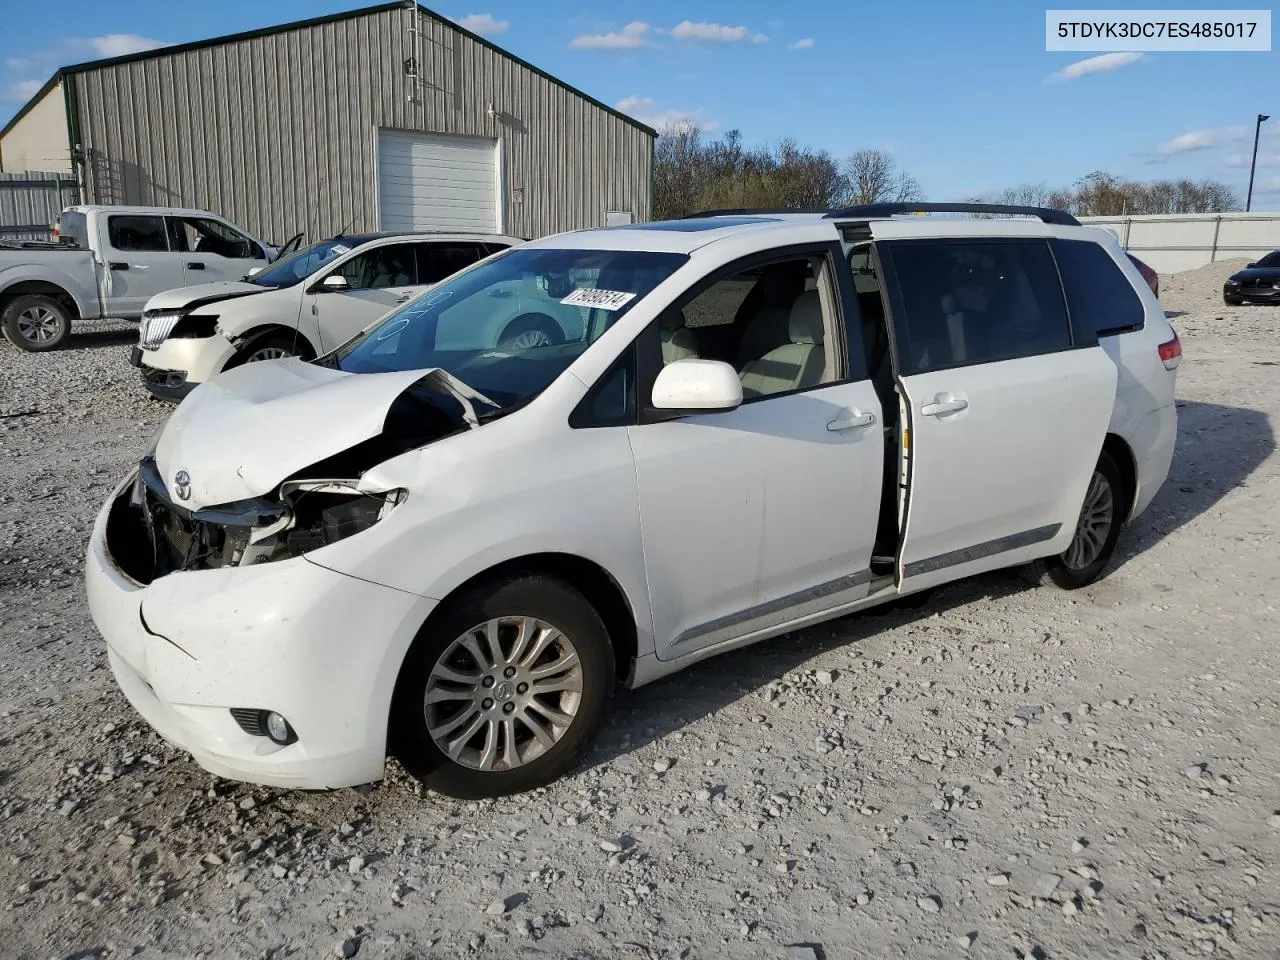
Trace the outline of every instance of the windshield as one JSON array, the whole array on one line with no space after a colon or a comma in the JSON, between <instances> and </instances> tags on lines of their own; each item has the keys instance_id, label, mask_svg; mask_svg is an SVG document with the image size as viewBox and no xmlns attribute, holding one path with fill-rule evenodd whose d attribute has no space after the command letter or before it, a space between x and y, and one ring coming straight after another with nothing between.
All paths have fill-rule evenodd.
<instances>
[{"instance_id":1,"label":"windshield","mask_svg":"<svg viewBox=\"0 0 1280 960\"><path fill-rule=\"evenodd\" d=\"M1256 262L1256 266L1268 268L1275 267L1280 267L1280 250L1268 254Z\"/></svg>"},{"instance_id":2,"label":"windshield","mask_svg":"<svg viewBox=\"0 0 1280 960\"><path fill-rule=\"evenodd\" d=\"M684 254L625 251L516 248L433 287L338 349L329 361L347 372L366 373L442 368L505 408L525 402L543 390L615 322L688 259Z\"/></svg>"},{"instance_id":3,"label":"windshield","mask_svg":"<svg viewBox=\"0 0 1280 960\"><path fill-rule=\"evenodd\" d=\"M284 288L300 282L325 264L354 248L355 244L341 237L318 242L296 251L272 264L260 273L250 278L249 282L270 288Z\"/></svg>"}]
</instances>

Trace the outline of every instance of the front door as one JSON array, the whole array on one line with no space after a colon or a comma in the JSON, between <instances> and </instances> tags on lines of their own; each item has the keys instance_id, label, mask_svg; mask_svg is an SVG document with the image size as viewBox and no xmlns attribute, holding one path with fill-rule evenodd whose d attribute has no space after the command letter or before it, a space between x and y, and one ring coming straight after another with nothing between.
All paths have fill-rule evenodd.
<instances>
[{"instance_id":1,"label":"front door","mask_svg":"<svg viewBox=\"0 0 1280 960\"><path fill-rule=\"evenodd\" d=\"M100 253L106 273L106 302L104 312L107 316L128 318L140 316L146 303L153 295L185 285L180 254L171 248L164 217L156 215L110 214L100 218L106 221L105 231L100 234Z\"/></svg>"},{"instance_id":2,"label":"front door","mask_svg":"<svg viewBox=\"0 0 1280 960\"><path fill-rule=\"evenodd\" d=\"M420 289L417 284L414 244L394 243L367 249L340 263L325 275L340 275L348 281L346 288L336 290L323 287L322 282L314 284L304 299L303 309L311 311L318 325L322 351L327 352L340 345L380 317L408 301Z\"/></svg>"},{"instance_id":3,"label":"front door","mask_svg":"<svg viewBox=\"0 0 1280 960\"><path fill-rule=\"evenodd\" d=\"M209 217L187 216L169 216L168 221L171 242L181 255L186 285L243 279L252 268L266 266L265 253L257 242L224 223Z\"/></svg>"},{"instance_id":4,"label":"front door","mask_svg":"<svg viewBox=\"0 0 1280 960\"><path fill-rule=\"evenodd\" d=\"M909 411L909 485L905 534L899 561L903 592L1061 552L1068 545L1110 422L1118 372L1090 332L1071 327L1053 255L1044 239L993 240L985 238L883 242L878 244L891 290L895 358Z\"/></svg>"},{"instance_id":5,"label":"front door","mask_svg":"<svg viewBox=\"0 0 1280 960\"><path fill-rule=\"evenodd\" d=\"M836 245L797 249L784 257L734 264L719 272L663 314L640 345L650 370L639 379L640 396L648 397L653 377L662 364L693 357L724 360L737 366L744 390L744 404L731 412L664 419L651 410L629 431L636 464L645 558L659 659L674 659L860 600L867 595L878 508L883 454L880 407L863 367L858 341L853 340L852 379L843 330L848 310L857 329L856 310Z\"/></svg>"}]
</instances>

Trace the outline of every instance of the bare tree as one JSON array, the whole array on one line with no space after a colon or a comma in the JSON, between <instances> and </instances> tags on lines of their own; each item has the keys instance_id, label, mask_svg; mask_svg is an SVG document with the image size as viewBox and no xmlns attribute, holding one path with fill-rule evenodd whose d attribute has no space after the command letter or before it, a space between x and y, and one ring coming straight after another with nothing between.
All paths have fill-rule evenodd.
<instances>
[{"instance_id":1,"label":"bare tree","mask_svg":"<svg viewBox=\"0 0 1280 960\"><path fill-rule=\"evenodd\" d=\"M1206 179L1197 183L1189 180L1126 181L1104 171L1094 171L1077 181L1073 189L1048 190L1043 184L1023 185L1005 190L998 197L999 202L1038 205L1062 209L1077 216L1110 216L1217 212L1239 208L1239 200L1228 185Z\"/></svg>"},{"instance_id":2,"label":"bare tree","mask_svg":"<svg viewBox=\"0 0 1280 960\"><path fill-rule=\"evenodd\" d=\"M904 202L924 199L918 181L899 170L891 154L879 149L863 149L855 152L845 160L844 174L848 184L848 200L854 204L861 204L881 202Z\"/></svg>"},{"instance_id":3,"label":"bare tree","mask_svg":"<svg viewBox=\"0 0 1280 960\"><path fill-rule=\"evenodd\" d=\"M1010 205L1044 207L1049 205L1052 194L1047 184L1043 181L1038 183L1026 183L1006 189L999 194L995 202Z\"/></svg>"}]
</instances>

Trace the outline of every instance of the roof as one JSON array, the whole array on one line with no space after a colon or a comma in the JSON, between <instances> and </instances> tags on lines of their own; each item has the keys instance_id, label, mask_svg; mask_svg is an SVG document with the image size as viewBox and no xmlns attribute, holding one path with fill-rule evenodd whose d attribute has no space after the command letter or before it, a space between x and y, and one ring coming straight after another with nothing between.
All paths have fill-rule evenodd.
<instances>
[{"instance_id":1,"label":"roof","mask_svg":"<svg viewBox=\"0 0 1280 960\"><path fill-rule=\"evenodd\" d=\"M690 219L663 221L572 231L532 241L530 246L566 249L598 249L688 253L729 238L776 232L778 245L839 238L848 222L823 212L777 211L761 216L735 212L730 215L705 215ZM886 215L859 218L859 222L875 222L875 239L902 239L932 237L1061 237L1115 240L1110 233L1095 227L1043 222L1037 219L927 217Z\"/></svg>"},{"instance_id":2,"label":"roof","mask_svg":"<svg viewBox=\"0 0 1280 960\"><path fill-rule=\"evenodd\" d=\"M0 138L6 134L65 76L89 70L146 60L310 27L398 9L417 8L420 12L458 32L630 125L655 138L659 135L655 129L612 107L463 27L454 21L410 0L392 0L387 2L343 12L185 43L171 45L137 53L85 62L60 67L40 89L0 130Z\"/></svg>"}]
</instances>

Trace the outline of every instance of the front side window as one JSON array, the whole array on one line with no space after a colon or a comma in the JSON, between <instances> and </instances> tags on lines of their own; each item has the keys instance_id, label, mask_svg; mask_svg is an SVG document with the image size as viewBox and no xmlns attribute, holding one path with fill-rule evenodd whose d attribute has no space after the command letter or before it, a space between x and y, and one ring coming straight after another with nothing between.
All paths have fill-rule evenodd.
<instances>
[{"instance_id":1,"label":"front side window","mask_svg":"<svg viewBox=\"0 0 1280 960\"><path fill-rule=\"evenodd\" d=\"M894 319L900 363L905 374L1046 354L1073 346L1061 282L1048 244L1044 240L1007 242L965 241L895 241L886 244L896 277L902 308Z\"/></svg>"},{"instance_id":2,"label":"front side window","mask_svg":"<svg viewBox=\"0 0 1280 960\"><path fill-rule=\"evenodd\" d=\"M342 263L333 273L346 277L351 290L381 289L416 285L416 268L413 246L409 244L391 244L370 249Z\"/></svg>"},{"instance_id":3,"label":"front side window","mask_svg":"<svg viewBox=\"0 0 1280 960\"><path fill-rule=\"evenodd\" d=\"M1145 311L1142 302L1127 278L1108 253L1095 242L1055 239L1051 243L1065 290L1072 321L1078 331L1088 336L1103 336L1144 328Z\"/></svg>"},{"instance_id":4,"label":"front side window","mask_svg":"<svg viewBox=\"0 0 1280 960\"><path fill-rule=\"evenodd\" d=\"M633 251L516 248L503 253L463 274L451 277L420 295L338 349L326 361L347 372L366 373L442 368L507 409L535 397L606 331L689 258L682 254Z\"/></svg>"},{"instance_id":5,"label":"front side window","mask_svg":"<svg viewBox=\"0 0 1280 960\"><path fill-rule=\"evenodd\" d=\"M690 358L713 359L731 363L739 373L745 400L815 387L843 378L843 364L830 346L838 321L829 263L824 255L807 255L756 265L721 277L691 299L664 312L659 321L663 365Z\"/></svg>"},{"instance_id":6,"label":"front side window","mask_svg":"<svg viewBox=\"0 0 1280 960\"><path fill-rule=\"evenodd\" d=\"M169 249L164 220L162 216L112 215L108 218L108 233L112 248L123 251L165 251Z\"/></svg>"},{"instance_id":7,"label":"front side window","mask_svg":"<svg viewBox=\"0 0 1280 960\"><path fill-rule=\"evenodd\" d=\"M242 259L260 257L262 253L256 243L227 225L208 218L190 217L173 217L178 249L185 252L211 254L230 259Z\"/></svg>"},{"instance_id":8,"label":"front side window","mask_svg":"<svg viewBox=\"0 0 1280 960\"><path fill-rule=\"evenodd\" d=\"M354 244L339 238L319 242L300 249L270 265L267 269L251 278L250 282L261 286L277 289L292 286L312 275L326 264L351 251Z\"/></svg>"}]
</instances>

